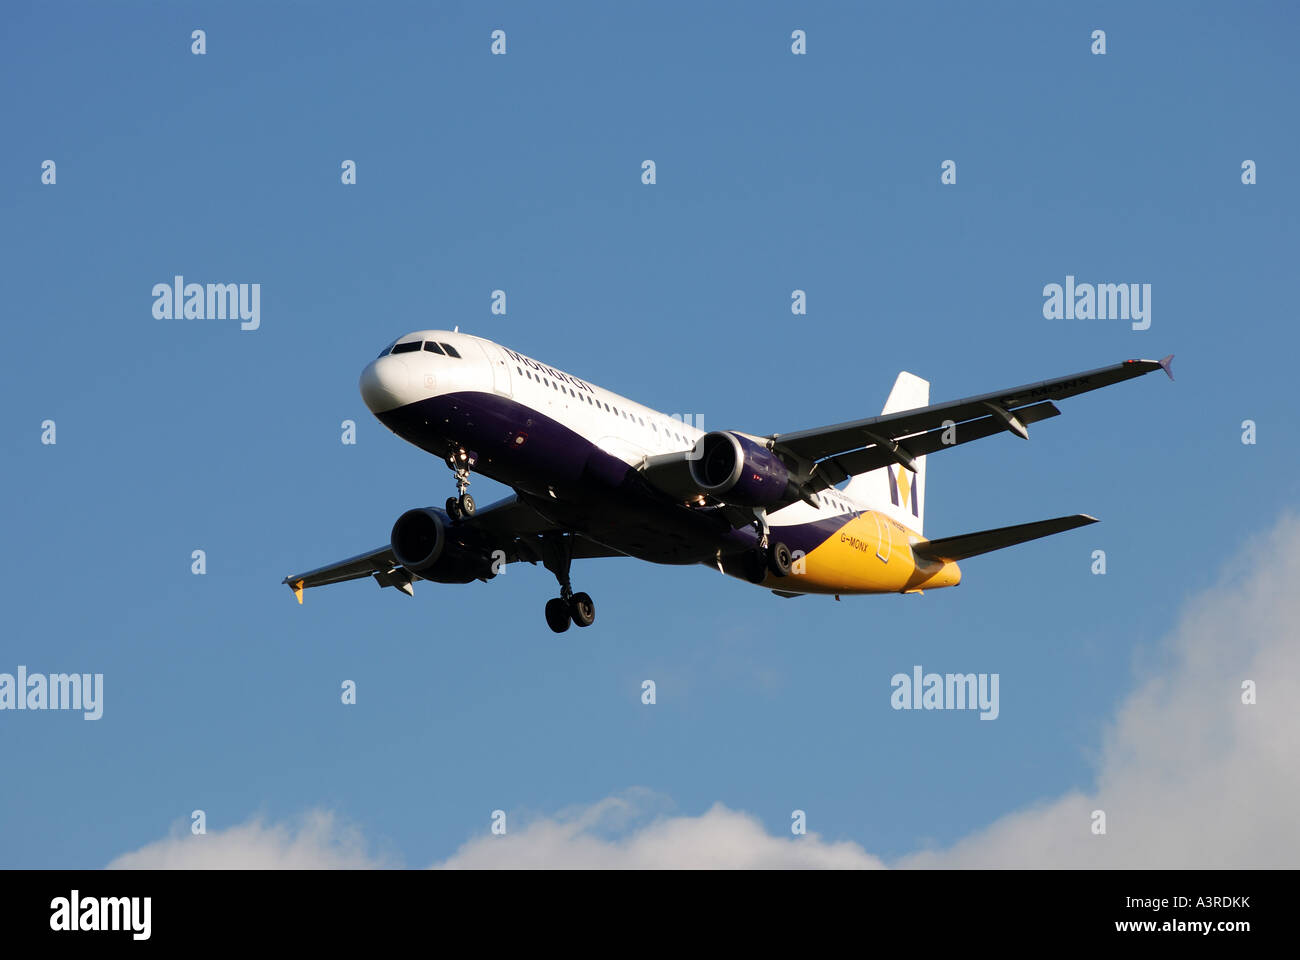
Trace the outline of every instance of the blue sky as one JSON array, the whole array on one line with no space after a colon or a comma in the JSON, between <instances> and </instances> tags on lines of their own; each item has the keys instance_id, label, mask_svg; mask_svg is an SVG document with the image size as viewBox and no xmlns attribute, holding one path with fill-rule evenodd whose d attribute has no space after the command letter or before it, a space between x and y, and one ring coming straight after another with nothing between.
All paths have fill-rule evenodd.
<instances>
[{"instance_id":1,"label":"blue sky","mask_svg":"<svg viewBox=\"0 0 1300 960\"><path fill-rule=\"evenodd\" d=\"M1184 601L1213 584L1221 564L1297 502L1292 279L1297 242L1295 11L1281 4L1164 6L660 4L167 4L7 3L0 17L7 350L0 390L5 484L0 670L103 672L105 714L0 713L0 762L22 788L0 791L0 865L28 867L99 866L155 840L202 808L210 831L329 809L399 863L431 864L487 831L494 808L524 821L644 787L679 815L698 816L718 801L787 836L792 809L807 810L809 829L889 858L953 843L1009 811L1093 784L1099 746L1122 698L1161 668L1157 643ZM661 568L628 559L577 563L574 583L597 600L597 626L555 637L541 620L551 574L521 565L489 585L418 585L414 601L366 581L312 592L299 608L281 577L382 544L397 514L452 492L446 467L385 431L360 403L356 376L386 342L412 329L458 325L662 410L702 414L708 427L780 432L876 414L900 368L930 379L936 402L1137 357L1176 355L1174 384L1157 375L1062 403L1062 418L931 458L925 533L935 537L1084 511L1102 524L965 563L963 586L922 596L787 601L702 568ZM1001 716L891 711L889 678L912 667L1001 674ZM199 282L260 282L261 329L244 333L235 321L154 320L150 288L178 274ZM1151 283L1152 322L1044 320L1042 288L1070 274L1082 281ZM807 290L808 316L790 315L793 289ZM490 56L490 32L505 29L508 54ZM357 445L340 444L340 421L358 422ZM790 54L793 29L807 30L808 55ZM1107 31L1107 55L1090 55L1090 32ZM488 311L495 288L508 292L506 317ZM339 704L344 679L358 683L357 706ZM207 55L189 53L194 28L207 31ZM207 575L190 574L192 550L207 551ZM1092 550L1106 550L1108 574L1090 574ZM1241 444L1242 420L1257 421L1259 443ZM640 703L642 680L656 680L658 704ZM940 185L942 161L957 162L957 184ZM481 505L506 491L477 478ZM1256 161L1258 184L1241 184L1242 161ZM639 182L644 159L657 162L657 184ZM41 444L43 420L57 422L57 445ZM40 184L45 159L57 162L57 184ZM359 183L338 182L350 158Z\"/></svg>"}]
</instances>

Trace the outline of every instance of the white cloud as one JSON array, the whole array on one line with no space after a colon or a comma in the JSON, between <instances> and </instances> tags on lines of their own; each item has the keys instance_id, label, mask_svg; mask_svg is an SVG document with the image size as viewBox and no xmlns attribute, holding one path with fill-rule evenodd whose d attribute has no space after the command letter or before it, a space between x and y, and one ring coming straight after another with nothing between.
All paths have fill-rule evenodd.
<instances>
[{"instance_id":1,"label":"white cloud","mask_svg":"<svg viewBox=\"0 0 1300 960\"><path fill-rule=\"evenodd\" d=\"M1163 660L1121 705L1102 748L1095 785L1010 814L944 850L917 852L894 864L907 867L1294 867L1300 864L1300 763L1295 759L1300 730L1300 518L1288 515L1230 564L1224 581L1190 602L1158 652ZM755 817L717 804L699 816L654 815L655 795L635 790L585 808L512 826L506 837L479 836L466 843L439 867L814 868L871 868L885 865L853 842L828 842L813 834L797 838L770 835ZM317 811L292 828L254 822L197 838L181 833L114 860L112 867L344 867L385 865L366 855L360 836ZM1099 838L1090 832L1092 810L1105 810L1108 832ZM1243 680L1258 684L1258 704L1241 704Z\"/></svg>"},{"instance_id":2,"label":"white cloud","mask_svg":"<svg viewBox=\"0 0 1300 960\"><path fill-rule=\"evenodd\" d=\"M1010 814L945 851L920 853L901 860L903 866L1022 867L1294 867L1300 864L1300 828L1294 813L1300 806L1300 628L1300 518L1287 514L1269 534L1254 539L1227 567L1221 583L1188 603L1162 649L1164 663L1122 703L1102 749L1095 788L1086 792L1072 792L1048 804ZM1108 835L1095 838L1088 829L1092 809L1105 810ZM1242 705L1240 684L1247 679L1257 683L1258 704Z\"/></svg>"},{"instance_id":3,"label":"white cloud","mask_svg":"<svg viewBox=\"0 0 1300 960\"><path fill-rule=\"evenodd\" d=\"M884 867L883 863L852 842L828 843L812 832L799 838L769 835L756 817L729 809L719 802L700 816L661 817L619 836L603 836L600 827L612 811L627 819L638 817L643 809L644 796L635 791L629 796L609 798L572 816L540 819L500 837L487 835L470 840L439 868L522 868L751 869L803 868L856 869Z\"/></svg>"},{"instance_id":4,"label":"white cloud","mask_svg":"<svg viewBox=\"0 0 1300 960\"><path fill-rule=\"evenodd\" d=\"M243 824L197 836L191 834L188 822L179 823L171 835L112 861L108 868L143 869L305 869L379 867L390 865L366 854L363 838L356 829L340 824L332 813L321 811L310 811L293 824L264 824L260 817Z\"/></svg>"}]
</instances>

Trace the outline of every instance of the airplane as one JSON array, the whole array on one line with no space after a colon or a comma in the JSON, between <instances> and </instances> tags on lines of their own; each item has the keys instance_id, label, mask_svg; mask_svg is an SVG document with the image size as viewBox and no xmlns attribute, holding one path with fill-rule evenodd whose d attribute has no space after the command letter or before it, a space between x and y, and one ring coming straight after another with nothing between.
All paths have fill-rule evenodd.
<instances>
[{"instance_id":1,"label":"airplane","mask_svg":"<svg viewBox=\"0 0 1300 960\"><path fill-rule=\"evenodd\" d=\"M413 597L415 581L457 584L491 580L510 562L542 563L557 579L561 593L544 604L545 622L556 633L595 622L592 597L571 588L572 560L627 555L659 564L702 564L783 596L918 593L961 583L960 560L1094 523L1097 518L1079 514L937 539L923 537L927 455L1005 431L1028 440L1028 426L1060 414L1054 402L1162 369L1172 379L1172 354L1160 361L1136 360L931 406L928 381L900 372L880 416L781 434L755 435L736 430L705 431L489 340L455 330L414 331L392 341L360 374L363 402L388 431L447 462L458 490L443 506L409 509L396 518L387 543L364 554L284 578L301 605L305 589L366 577ZM479 511L468 488L473 471L512 487L514 494Z\"/></svg>"}]
</instances>

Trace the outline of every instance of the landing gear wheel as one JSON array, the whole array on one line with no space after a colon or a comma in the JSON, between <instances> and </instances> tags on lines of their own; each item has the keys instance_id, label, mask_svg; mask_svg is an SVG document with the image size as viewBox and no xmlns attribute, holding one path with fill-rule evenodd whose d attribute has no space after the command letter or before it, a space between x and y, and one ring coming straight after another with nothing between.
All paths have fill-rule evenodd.
<instances>
[{"instance_id":1,"label":"landing gear wheel","mask_svg":"<svg viewBox=\"0 0 1300 960\"><path fill-rule=\"evenodd\" d=\"M767 571L766 559L762 551L755 550L745 555L742 561L742 568L745 576L748 581L755 584L761 584L766 577Z\"/></svg>"},{"instance_id":2,"label":"landing gear wheel","mask_svg":"<svg viewBox=\"0 0 1300 960\"><path fill-rule=\"evenodd\" d=\"M583 592L572 595L568 602L568 610L573 623L579 627L586 627L591 625L594 621L595 616L594 603L589 595Z\"/></svg>"},{"instance_id":3,"label":"landing gear wheel","mask_svg":"<svg viewBox=\"0 0 1300 960\"><path fill-rule=\"evenodd\" d=\"M460 447L447 455L446 464L454 472L457 491L457 497L446 500L446 511L453 521L459 521L473 516L475 512L475 502L467 491L470 481L471 468L475 462L476 455Z\"/></svg>"},{"instance_id":4,"label":"landing gear wheel","mask_svg":"<svg viewBox=\"0 0 1300 960\"><path fill-rule=\"evenodd\" d=\"M563 633L570 627L570 611L568 603L562 598L557 597L548 600L545 606L545 617L548 625L554 633Z\"/></svg>"},{"instance_id":5,"label":"landing gear wheel","mask_svg":"<svg viewBox=\"0 0 1300 960\"><path fill-rule=\"evenodd\" d=\"M768 569L775 575L779 577L784 577L789 575L791 571L792 558L791 551L783 542L778 541L771 544L768 551L767 562Z\"/></svg>"}]
</instances>

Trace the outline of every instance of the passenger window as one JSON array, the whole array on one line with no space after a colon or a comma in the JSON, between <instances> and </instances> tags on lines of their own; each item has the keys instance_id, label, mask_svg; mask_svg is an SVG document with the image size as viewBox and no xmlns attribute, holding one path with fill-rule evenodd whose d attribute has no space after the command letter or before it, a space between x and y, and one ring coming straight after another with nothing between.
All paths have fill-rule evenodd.
<instances>
[{"instance_id":1,"label":"passenger window","mask_svg":"<svg viewBox=\"0 0 1300 960\"><path fill-rule=\"evenodd\" d=\"M392 352L394 354L399 354L418 351L421 349L421 341L410 341L412 342L400 343L394 346Z\"/></svg>"},{"instance_id":2,"label":"passenger window","mask_svg":"<svg viewBox=\"0 0 1300 960\"><path fill-rule=\"evenodd\" d=\"M448 356L455 358L461 358L461 356L457 350L453 346L444 343L440 345Z\"/></svg>"},{"instance_id":3,"label":"passenger window","mask_svg":"<svg viewBox=\"0 0 1300 960\"><path fill-rule=\"evenodd\" d=\"M432 341L426 341L423 346L424 351L435 353L440 355L444 352L439 345Z\"/></svg>"}]
</instances>

